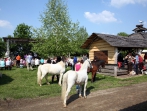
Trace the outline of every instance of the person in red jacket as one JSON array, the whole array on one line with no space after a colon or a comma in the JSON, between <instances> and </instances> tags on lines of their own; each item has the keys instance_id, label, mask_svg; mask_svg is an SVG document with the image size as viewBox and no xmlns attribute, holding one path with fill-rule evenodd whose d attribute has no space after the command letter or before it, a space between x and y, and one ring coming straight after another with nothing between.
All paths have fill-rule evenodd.
<instances>
[{"instance_id":1,"label":"person in red jacket","mask_svg":"<svg viewBox=\"0 0 147 111\"><path fill-rule=\"evenodd\" d=\"M143 59L140 54L138 54L139 60L139 68L141 74L141 70L143 69Z\"/></svg>"}]
</instances>

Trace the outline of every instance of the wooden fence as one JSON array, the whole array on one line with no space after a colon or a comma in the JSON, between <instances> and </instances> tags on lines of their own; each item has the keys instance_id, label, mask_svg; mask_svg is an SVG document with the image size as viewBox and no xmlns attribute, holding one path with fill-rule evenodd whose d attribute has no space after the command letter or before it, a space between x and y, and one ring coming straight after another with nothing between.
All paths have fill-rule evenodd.
<instances>
[{"instance_id":1,"label":"wooden fence","mask_svg":"<svg viewBox=\"0 0 147 111\"><path fill-rule=\"evenodd\" d=\"M118 68L117 64L107 64L106 63L105 68L102 68L100 73L105 75L116 76L127 75L128 74L127 67L126 65L124 68L118 69Z\"/></svg>"}]
</instances>

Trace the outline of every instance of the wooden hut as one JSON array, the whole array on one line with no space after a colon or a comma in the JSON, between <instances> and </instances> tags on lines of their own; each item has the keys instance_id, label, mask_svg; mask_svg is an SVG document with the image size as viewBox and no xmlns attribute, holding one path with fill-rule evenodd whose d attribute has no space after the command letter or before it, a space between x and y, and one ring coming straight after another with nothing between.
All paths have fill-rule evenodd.
<instances>
[{"instance_id":1,"label":"wooden hut","mask_svg":"<svg viewBox=\"0 0 147 111\"><path fill-rule=\"evenodd\" d=\"M107 34L96 33L92 33L92 35L88 38L87 39L81 47L81 48L88 49L89 49L89 57L92 61L94 58L94 56L98 57L98 58L106 61L107 65L116 66L117 66L117 56L119 51L124 50L129 50L133 49L137 51L135 52L140 52L145 48L147 48L147 36L146 27L145 29L141 23L140 25L136 25L136 28L132 30L136 33L133 33L127 37Z\"/></svg>"}]
</instances>

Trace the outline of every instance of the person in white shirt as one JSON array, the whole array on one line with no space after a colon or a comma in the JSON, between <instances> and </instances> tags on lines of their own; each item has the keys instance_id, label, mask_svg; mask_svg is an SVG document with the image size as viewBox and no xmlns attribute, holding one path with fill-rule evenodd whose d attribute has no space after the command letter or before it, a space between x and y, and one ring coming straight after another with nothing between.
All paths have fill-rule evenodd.
<instances>
[{"instance_id":1,"label":"person in white shirt","mask_svg":"<svg viewBox=\"0 0 147 111\"><path fill-rule=\"evenodd\" d=\"M37 58L35 58L35 67L38 67L40 63L40 60Z\"/></svg>"},{"instance_id":2,"label":"person in white shirt","mask_svg":"<svg viewBox=\"0 0 147 111\"><path fill-rule=\"evenodd\" d=\"M35 58L32 58L31 63L31 64L34 69L35 63Z\"/></svg>"},{"instance_id":3,"label":"person in white shirt","mask_svg":"<svg viewBox=\"0 0 147 111\"><path fill-rule=\"evenodd\" d=\"M31 53L30 55L29 53L26 58L27 69L29 72L30 69L33 70L31 63L32 57Z\"/></svg>"},{"instance_id":4,"label":"person in white shirt","mask_svg":"<svg viewBox=\"0 0 147 111\"><path fill-rule=\"evenodd\" d=\"M6 70L11 70L11 67L12 63L10 58L7 58L6 63Z\"/></svg>"}]
</instances>

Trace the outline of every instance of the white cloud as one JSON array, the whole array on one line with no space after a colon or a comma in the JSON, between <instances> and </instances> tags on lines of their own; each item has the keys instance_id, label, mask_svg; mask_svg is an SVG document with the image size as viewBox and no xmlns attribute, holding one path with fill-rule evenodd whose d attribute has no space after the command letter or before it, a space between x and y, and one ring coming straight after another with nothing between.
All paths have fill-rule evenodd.
<instances>
[{"instance_id":1,"label":"white cloud","mask_svg":"<svg viewBox=\"0 0 147 111\"><path fill-rule=\"evenodd\" d=\"M12 26L9 21L4 20L0 20L0 27L12 28Z\"/></svg>"},{"instance_id":2,"label":"white cloud","mask_svg":"<svg viewBox=\"0 0 147 111\"><path fill-rule=\"evenodd\" d=\"M109 11L103 10L105 11L103 11L100 13L95 13L85 12L84 16L90 21L94 23L99 23L97 24L101 23L104 23L115 22L118 20L114 17L114 13L113 13Z\"/></svg>"},{"instance_id":3,"label":"white cloud","mask_svg":"<svg viewBox=\"0 0 147 111\"><path fill-rule=\"evenodd\" d=\"M129 4L137 4L137 3L142 5L145 6L146 6L147 2L147 0L111 0L111 3L109 3L113 6L118 8Z\"/></svg>"}]
</instances>

